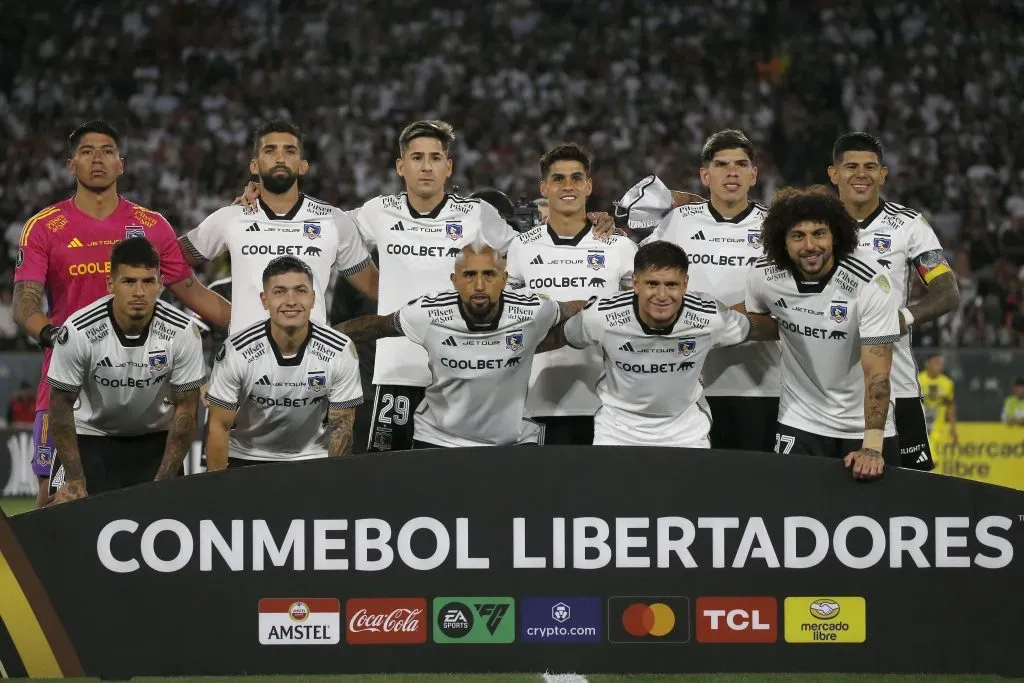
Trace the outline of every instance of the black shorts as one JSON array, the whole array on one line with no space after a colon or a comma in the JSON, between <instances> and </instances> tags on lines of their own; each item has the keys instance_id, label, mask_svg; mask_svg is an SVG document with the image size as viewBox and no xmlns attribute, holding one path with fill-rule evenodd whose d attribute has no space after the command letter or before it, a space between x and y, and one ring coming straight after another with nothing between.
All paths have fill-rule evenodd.
<instances>
[{"instance_id":1,"label":"black shorts","mask_svg":"<svg viewBox=\"0 0 1024 683\"><path fill-rule=\"evenodd\" d=\"M409 450L413 448L414 415L424 396L425 388L395 385L377 385L369 433L368 452L399 450Z\"/></svg>"},{"instance_id":2,"label":"black shorts","mask_svg":"<svg viewBox=\"0 0 1024 683\"><path fill-rule=\"evenodd\" d=\"M552 416L531 418L535 422L543 427L542 445L592 445L594 440L594 416Z\"/></svg>"},{"instance_id":3,"label":"black shorts","mask_svg":"<svg viewBox=\"0 0 1024 683\"><path fill-rule=\"evenodd\" d=\"M713 419L710 434L711 448L718 449L769 452L774 451L779 405L779 397L733 397L718 396L706 397Z\"/></svg>"},{"instance_id":4,"label":"black shorts","mask_svg":"<svg viewBox=\"0 0 1024 683\"><path fill-rule=\"evenodd\" d=\"M81 435L77 437L80 456L87 492L92 495L153 481L160 467L166 446L167 432L155 432L149 434L127 437ZM51 471L49 491L51 496L64 485L65 472L58 453ZM177 475L182 476L185 472L182 466Z\"/></svg>"},{"instance_id":5,"label":"black shorts","mask_svg":"<svg viewBox=\"0 0 1024 683\"><path fill-rule=\"evenodd\" d=\"M412 449L427 449L450 448L446 446L442 446L413 439Z\"/></svg>"},{"instance_id":6,"label":"black shorts","mask_svg":"<svg viewBox=\"0 0 1024 683\"><path fill-rule=\"evenodd\" d=\"M801 430L779 423L777 430L774 452L782 454L790 454L828 457L842 460L847 454L862 449L862 439L843 439L819 435ZM887 466L899 466L899 454L898 437L884 437L882 454Z\"/></svg>"},{"instance_id":7,"label":"black shorts","mask_svg":"<svg viewBox=\"0 0 1024 683\"><path fill-rule=\"evenodd\" d=\"M894 418L898 435L901 467L929 471L935 468L929 442L929 433L923 403L920 398L896 398Z\"/></svg>"},{"instance_id":8,"label":"black shorts","mask_svg":"<svg viewBox=\"0 0 1024 683\"><path fill-rule=\"evenodd\" d=\"M227 464L227 469L234 469L255 466L264 464L268 464L268 461L252 460L249 459L233 458L229 456Z\"/></svg>"}]
</instances>

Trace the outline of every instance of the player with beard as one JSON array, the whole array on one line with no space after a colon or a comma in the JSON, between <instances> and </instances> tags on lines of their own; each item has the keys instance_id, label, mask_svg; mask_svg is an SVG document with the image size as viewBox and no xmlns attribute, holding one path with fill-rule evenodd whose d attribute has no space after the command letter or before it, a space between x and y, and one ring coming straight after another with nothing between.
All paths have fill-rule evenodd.
<instances>
[{"instance_id":1,"label":"player with beard","mask_svg":"<svg viewBox=\"0 0 1024 683\"><path fill-rule=\"evenodd\" d=\"M890 375L893 343L900 339L896 300L888 277L860 258L857 251L857 225L826 185L779 191L762 225L762 239L766 254L748 273L745 307L749 314L771 315L777 319L782 345L782 375L776 452L841 458L857 480L881 477L885 464L898 465L899 451L890 403Z\"/></svg>"},{"instance_id":2,"label":"player with beard","mask_svg":"<svg viewBox=\"0 0 1024 683\"><path fill-rule=\"evenodd\" d=\"M689 258L690 287L727 306L734 306L744 301L746 272L763 253L760 228L768 209L750 200L749 195L758 178L753 145L742 131L722 130L710 136L703 147L699 172L702 184L710 190L710 200L685 204L672 210L642 244L663 240L681 246ZM708 353L703 371L704 392L714 421L711 431L711 448L768 451L773 449L778 413L780 347L776 342L717 347Z\"/></svg>"},{"instance_id":3,"label":"player with beard","mask_svg":"<svg viewBox=\"0 0 1024 683\"><path fill-rule=\"evenodd\" d=\"M930 470L935 467L931 453L928 430L916 363L911 350L913 325L934 320L958 308L959 300L957 278L948 265L935 232L921 214L904 206L879 198L888 174L880 142L868 134L856 132L842 135L833 144L833 163L827 170L846 209L859 224L859 247L870 251L877 268L889 274L899 307L901 338L895 345L892 373L893 394L895 398L895 418L899 441L902 467ZM913 304L908 301L914 271L926 288L924 296Z\"/></svg>"},{"instance_id":4,"label":"player with beard","mask_svg":"<svg viewBox=\"0 0 1024 683\"><path fill-rule=\"evenodd\" d=\"M461 250L449 279L455 288L416 298L391 315L359 317L335 327L353 339L374 339L403 336L425 350L432 380L414 417L414 447L422 448L536 444L541 433L537 424L524 418L526 397L534 354L550 343L562 322L582 309L584 301L560 303L542 295L516 293L504 288L508 280L504 259L495 249L479 240Z\"/></svg>"},{"instance_id":5,"label":"player with beard","mask_svg":"<svg viewBox=\"0 0 1024 683\"><path fill-rule=\"evenodd\" d=\"M274 120L261 125L255 132L250 172L260 177L263 190L257 204L247 207L232 205L218 210L180 239L181 251L193 266L210 260L229 250L231 258L231 298L233 307L229 329L232 335L267 317L259 296L263 292L262 274L267 265L278 256L295 256L311 267L316 298L311 320L326 325L326 292L334 268L364 295L372 299L377 298L378 274L353 222L344 212L300 192L298 180L308 172L309 164L303 156L302 132L288 121Z\"/></svg>"},{"instance_id":6,"label":"player with beard","mask_svg":"<svg viewBox=\"0 0 1024 683\"><path fill-rule=\"evenodd\" d=\"M105 121L91 121L75 129L68 138L69 154L66 164L76 183L74 197L45 208L26 222L19 240L12 309L16 324L44 347L42 378L37 392L36 415L33 437L32 468L38 479L37 505L44 505L55 452L49 422L50 387L45 380L51 360L54 336L71 313L107 295L111 247L130 237L147 237L158 250L161 281L181 302L207 320L226 325L231 315L230 304L197 280L178 250L175 232L161 214L125 199L118 192L117 182L124 173L126 161L121 155L120 137L116 129ZM44 314L44 299L49 303L49 312Z\"/></svg>"}]
</instances>

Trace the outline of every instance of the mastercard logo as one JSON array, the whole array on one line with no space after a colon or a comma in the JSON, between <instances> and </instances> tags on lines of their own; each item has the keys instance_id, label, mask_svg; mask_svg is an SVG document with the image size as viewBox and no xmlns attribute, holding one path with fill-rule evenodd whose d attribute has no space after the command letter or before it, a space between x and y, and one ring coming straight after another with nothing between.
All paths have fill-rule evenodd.
<instances>
[{"instance_id":1,"label":"mastercard logo","mask_svg":"<svg viewBox=\"0 0 1024 683\"><path fill-rule=\"evenodd\" d=\"M622 625L626 632L635 637L651 636L662 637L672 632L676 624L676 616L672 608L663 603L656 602L651 604L639 603L634 603L628 606L622 613Z\"/></svg>"}]
</instances>

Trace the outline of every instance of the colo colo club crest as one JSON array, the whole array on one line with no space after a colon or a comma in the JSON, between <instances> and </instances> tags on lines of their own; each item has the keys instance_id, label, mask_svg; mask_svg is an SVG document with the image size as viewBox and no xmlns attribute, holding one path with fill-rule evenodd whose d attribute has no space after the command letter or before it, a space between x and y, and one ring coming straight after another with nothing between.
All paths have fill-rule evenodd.
<instances>
[{"instance_id":1,"label":"colo colo club crest","mask_svg":"<svg viewBox=\"0 0 1024 683\"><path fill-rule=\"evenodd\" d=\"M149 366L152 371L157 372L163 371L167 366L167 353L163 350L158 351L153 351L149 353Z\"/></svg>"},{"instance_id":2,"label":"colo colo club crest","mask_svg":"<svg viewBox=\"0 0 1024 683\"><path fill-rule=\"evenodd\" d=\"M678 340L678 352L684 356L689 356L696 350L696 342L695 338L684 338Z\"/></svg>"},{"instance_id":3,"label":"colo colo club crest","mask_svg":"<svg viewBox=\"0 0 1024 683\"><path fill-rule=\"evenodd\" d=\"M879 234L874 237L872 245L874 250L880 254L885 254L891 252L891 236Z\"/></svg>"},{"instance_id":4,"label":"colo colo club crest","mask_svg":"<svg viewBox=\"0 0 1024 683\"><path fill-rule=\"evenodd\" d=\"M846 302L832 302L830 309L829 315L831 319L838 323L846 322L848 313L848 308Z\"/></svg>"},{"instance_id":5,"label":"colo colo club crest","mask_svg":"<svg viewBox=\"0 0 1024 683\"><path fill-rule=\"evenodd\" d=\"M307 382L307 388L315 392L318 392L322 390L326 387L326 374L322 371L315 371L308 373Z\"/></svg>"},{"instance_id":6,"label":"colo colo club crest","mask_svg":"<svg viewBox=\"0 0 1024 683\"><path fill-rule=\"evenodd\" d=\"M523 335L522 331L516 331L507 334L505 339L506 343L506 348L511 351L516 352L523 348Z\"/></svg>"},{"instance_id":7,"label":"colo colo club crest","mask_svg":"<svg viewBox=\"0 0 1024 683\"><path fill-rule=\"evenodd\" d=\"M599 270L604 268L606 263L604 252L589 252L587 256L587 263L588 267L595 270Z\"/></svg>"},{"instance_id":8,"label":"colo colo club crest","mask_svg":"<svg viewBox=\"0 0 1024 683\"><path fill-rule=\"evenodd\" d=\"M448 238L452 240L459 240L463 235L463 226L458 222L452 222L450 223L446 223L445 232Z\"/></svg>"},{"instance_id":9,"label":"colo colo club crest","mask_svg":"<svg viewBox=\"0 0 1024 683\"><path fill-rule=\"evenodd\" d=\"M321 234L321 228L320 223L310 222L308 223L304 223L303 230L304 235L311 240L319 238Z\"/></svg>"}]
</instances>

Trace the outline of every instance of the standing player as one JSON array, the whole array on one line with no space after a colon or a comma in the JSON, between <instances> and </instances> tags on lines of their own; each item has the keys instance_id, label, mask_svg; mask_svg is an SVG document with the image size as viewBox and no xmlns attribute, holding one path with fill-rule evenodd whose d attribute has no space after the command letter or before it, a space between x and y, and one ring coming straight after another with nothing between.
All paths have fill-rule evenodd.
<instances>
[{"instance_id":1,"label":"standing player","mask_svg":"<svg viewBox=\"0 0 1024 683\"><path fill-rule=\"evenodd\" d=\"M415 448L536 444L541 434L537 424L523 417L532 359L555 325L582 309L583 301L560 303L538 294L521 295L504 289L508 278L503 257L496 250L480 241L462 249L450 279L454 289L414 299L392 315L359 317L335 327L355 339L405 336L409 341L425 349L433 382L426 388L424 400L415 413Z\"/></svg>"},{"instance_id":2,"label":"standing player","mask_svg":"<svg viewBox=\"0 0 1024 683\"><path fill-rule=\"evenodd\" d=\"M231 253L231 281L233 309L229 333L234 334L265 318L265 309L261 306L262 272L273 258L285 255L297 257L310 265L317 295L311 318L322 325L326 324L326 292L334 266L366 297L377 298L378 273L351 219L342 211L299 192L298 180L307 173L309 166L303 155L301 131L291 123L277 120L263 124L255 131L253 156L249 170L260 177L263 189L257 205L246 207L234 205L219 209L180 240L182 253L193 266L216 257L226 251Z\"/></svg>"},{"instance_id":3,"label":"standing player","mask_svg":"<svg viewBox=\"0 0 1024 683\"><path fill-rule=\"evenodd\" d=\"M875 269L888 274L899 308L901 336L895 347L892 374L896 426L899 438L902 467L926 470L934 469L915 362L911 349L912 325L934 320L957 308L959 299L957 280L944 258L941 246L932 228L918 212L879 198L888 172L883 163L882 147L877 139L864 133L849 133L838 137L833 148L833 164L828 170L832 183L836 185L846 210L860 223L859 242L861 247L871 250ZM908 302L914 269L927 288L924 297L912 304Z\"/></svg>"},{"instance_id":4,"label":"standing player","mask_svg":"<svg viewBox=\"0 0 1024 683\"><path fill-rule=\"evenodd\" d=\"M749 194L757 179L753 145L741 130L722 130L709 137L702 150L700 176L702 182L710 191L710 200L685 204L671 211L645 241L665 240L682 247L689 258L690 287L730 307L744 301L746 274L754 262L763 255L760 227L768 208L750 201ZM773 449L778 415L780 345L775 342L715 348L708 354L703 371L704 392L714 420L711 435L711 448L768 451Z\"/></svg>"},{"instance_id":5,"label":"standing player","mask_svg":"<svg viewBox=\"0 0 1024 683\"><path fill-rule=\"evenodd\" d=\"M954 383L944 372L944 357L940 354L934 354L927 359L924 370L918 375L918 380L922 393L922 400L925 410L927 428L929 436L937 426L948 426L951 442L956 444L958 440L956 424L956 412L954 388Z\"/></svg>"},{"instance_id":6,"label":"standing player","mask_svg":"<svg viewBox=\"0 0 1024 683\"><path fill-rule=\"evenodd\" d=\"M765 316L752 316L727 308L701 292L688 292L688 256L679 246L660 240L642 245L636 254L632 279L633 291L601 298L564 324L564 339L570 346L580 349L596 345L604 354L603 372L597 390L602 404L595 417L594 445L634 445L709 448L713 418L705 401L700 375L712 349L748 341L778 340L778 328L773 320Z\"/></svg>"},{"instance_id":7,"label":"standing player","mask_svg":"<svg viewBox=\"0 0 1024 683\"><path fill-rule=\"evenodd\" d=\"M107 281L111 295L69 314L67 323L54 334L55 345L46 381L52 388L50 400L50 426L59 464L54 473L55 503L178 475L195 436L199 388L206 376L199 331L192 319L157 298L161 288L159 255L147 239L139 237L119 242L110 253L111 271Z\"/></svg>"},{"instance_id":8,"label":"standing player","mask_svg":"<svg viewBox=\"0 0 1024 683\"><path fill-rule=\"evenodd\" d=\"M859 480L880 477L885 464L898 465L899 450L890 402L890 373L893 343L900 337L896 303L888 277L856 256L857 227L833 192L823 185L779 191L763 223L762 232L766 255L749 271L745 306L748 313L770 315L777 319L782 343L782 386L775 452L841 458Z\"/></svg>"},{"instance_id":9,"label":"standing player","mask_svg":"<svg viewBox=\"0 0 1024 683\"><path fill-rule=\"evenodd\" d=\"M126 238L145 235L159 251L162 281L181 302L206 319L226 325L231 315L229 303L202 285L194 276L178 250L174 231L162 215L126 200L117 193L117 181L124 172L125 161L120 155L120 136L110 124L94 120L82 125L70 134L68 168L76 180L75 196L45 209L27 221L20 237L14 292L14 317L18 325L45 348L41 381L37 395L32 468L39 480L38 505L45 504L54 450L48 416L50 389L45 381L55 334L71 313L107 294L111 247ZM44 299L49 302L49 316L43 312Z\"/></svg>"},{"instance_id":10,"label":"standing player","mask_svg":"<svg viewBox=\"0 0 1024 683\"><path fill-rule=\"evenodd\" d=\"M609 295L632 286L633 260L637 247L625 236L596 237L586 214L586 202L592 191L591 160L585 149L575 144L561 144L540 158L541 192L547 200L550 211L547 222L518 235L509 248L508 257L509 284L514 289L524 288L560 300L586 300L593 296ZM544 425L544 444L592 444L594 436L594 415L601 404L594 389L601 372L601 354L597 348L562 348L539 356L534 360L526 406L527 415Z\"/></svg>"},{"instance_id":11,"label":"standing player","mask_svg":"<svg viewBox=\"0 0 1024 683\"><path fill-rule=\"evenodd\" d=\"M229 338L218 354L207 395L210 406L207 458L208 471L262 463L345 456L352 454L352 432L355 408L363 399L355 347L346 336L310 320L316 297L312 268L298 257L286 256L273 259L262 272L263 288L260 299L270 319L256 323Z\"/></svg>"}]
</instances>

